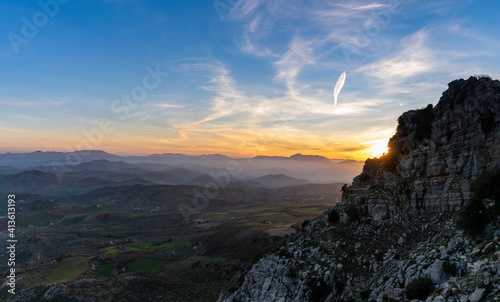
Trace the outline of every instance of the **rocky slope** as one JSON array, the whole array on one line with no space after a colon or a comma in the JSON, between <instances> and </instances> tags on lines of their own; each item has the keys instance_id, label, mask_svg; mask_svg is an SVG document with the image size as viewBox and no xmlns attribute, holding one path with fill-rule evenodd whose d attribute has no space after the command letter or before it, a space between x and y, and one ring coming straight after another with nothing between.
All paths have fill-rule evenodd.
<instances>
[{"instance_id":1,"label":"rocky slope","mask_svg":"<svg viewBox=\"0 0 500 302\"><path fill-rule=\"evenodd\" d=\"M471 183L486 170L500 163L500 82L486 77L472 77L467 80L452 81L437 105L407 112L400 117L397 132L389 142L389 152L380 158L366 160L362 173L353 180L353 185L344 189L342 202L319 218L305 225L302 236L257 262L246 277L241 288L230 294L221 294L219 302L242 301L402 301L412 299L432 301L495 301L500 300L499 221L496 217L480 236L472 238L457 229L455 212L468 202L471 196Z\"/></svg>"}]
</instances>

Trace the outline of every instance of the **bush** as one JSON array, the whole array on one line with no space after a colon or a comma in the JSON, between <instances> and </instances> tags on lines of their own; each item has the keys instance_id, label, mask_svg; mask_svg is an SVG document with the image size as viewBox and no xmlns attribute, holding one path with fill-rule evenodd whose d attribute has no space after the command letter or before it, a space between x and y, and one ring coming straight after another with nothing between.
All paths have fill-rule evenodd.
<instances>
[{"instance_id":1,"label":"bush","mask_svg":"<svg viewBox=\"0 0 500 302\"><path fill-rule=\"evenodd\" d=\"M302 225L302 229L305 229L310 223L310 221L309 220L305 220L304 222L303 220L301 227Z\"/></svg>"},{"instance_id":2,"label":"bush","mask_svg":"<svg viewBox=\"0 0 500 302\"><path fill-rule=\"evenodd\" d=\"M415 279L409 283L405 290L406 295L408 299L417 299L422 300L427 298L431 292L433 292L434 288L433 284L430 278L426 277L421 277L416 279Z\"/></svg>"},{"instance_id":3,"label":"bush","mask_svg":"<svg viewBox=\"0 0 500 302\"><path fill-rule=\"evenodd\" d=\"M432 126L432 122L434 117L432 112L433 106L431 103L426 108L420 109L416 111L416 114L412 117L411 121L416 124L415 140L422 141L425 139L430 137Z\"/></svg>"},{"instance_id":4,"label":"bush","mask_svg":"<svg viewBox=\"0 0 500 302\"><path fill-rule=\"evenodd\" d=\"M473 193L473 197L480 200L487 199L495 200L495 204L494 211L496 215L500 215L500 167L496 166L481 174L471 185L471 190Z\"/></svg>"},{"instance_id":5,"label":"bush","mask_svg":"<svg viewBox=\"0 0 500 302\"><path fill-rule=\"evenodd\" d=\"M481 79L488 79L486 80L492 81L492 80L491 76L490 76L486 74L482 74L478 75L475 75L475 76L478 80Z\"/></svg>"},{"instance_id":6,"label":"bush","mask_svg":"<svg viewBox=\"0 0 500 302\"><path fill-rule=\"evenodd\" d=\"M398 151L393 150L389 150L389 152L380 157L382 160L382 166L385 171L392 172L394 173L396 171L397 165L399 161L399 153L396 152Z\"/></svg>"},{"instance_id":7,"label":"bush","mask_svg":"<svg viewBox=\"0 0 500 302\"><path fill-rule=\"evenodd\" d=\"M371 174L364 172L362 172L359 176L360 183L363 184L368 184L372 178Z\"/></svg>"},{"instance_id":8,"label":"bush","mask_svg":"<svg viewBox=\"0 0 500 302\"><path fill-rule=\"evenodd\" d=\"M389 301L388 296L388 295L384 293L382 296L382 301L384 302L388 302Z\"/></svg>"},{"instance_id":9,"label":"bush","mask_svg":"<svg viewBox=\"0 0 500 302\"><path fill-rule=\"evenodd\" d=\"M473 197L464 208L460 211L457 223L460 228L470 235L477 235L481 233L489 221L489 216L485 207L481 199L478 199Z\"/></svg>"},{"instance_id":10,"label":"bush","mask_svg":"<svg viewBox=\"0 0 500 302\"><path fill-rule=\"evenodd\" d=\"M311 288L311 292L309 298L309 302L313 302L322 301L330 294L331 290L329 286L323 281L319 281L319 282L311 278L308 282L309 287Z\"/></svg>"},{"instance_id":11,"label":"bush","mask_svg":"<svg viewBox=\"0 0 500 302\"><path fill-rule=\"evenodd\" d=\"M363 300L367 300L369 297L371 293L371 289L365 289L360 292L360 298Z\"/></svg>"},{"instance_id":12,"label":"bush","mask_svg":"<svg viewBox=\"0 0 500 302\"><path fill-rule=\"evenodd\" d=\"M493 208L493 213L496 215L500 215L500 168L497 166L482 173L471 185L471 192L474 194L465 207L460 211L457 225L470 235L476 235L480 234L491 219L491 215L484 205L483 200L488 199L494 200L495 204Z\"/></svg>"},{"instance_id":13,"label":"bush","mask_svg":"<svg viewBox=\"0 0 500 302\"><path fill-rule=\"evenodd\" d=\"M349 220L352 221L359 221L361 217L359 209L354 205L351 204L346 208L345 213L349 216Z\"/></svg>"},{"instance_id":14,"label":"bush","mask_svg":"<svg viewBox=\"0 0 500 302\"><path fill-rule=\"evenodd\" d=\"M457 270L456 265L447 261L445 261L444 263L443 261L442 267L443 271L447 274L452 276L456 276Z\"/></svg>"},{"instance_id":15,"label":"bush","mask_svg":"<svg viewBox=\"0 0 500 302\"><path fill-rule=\"evenodd\" d=\"M338 212L337 211L332 209L328 214L328 222L331 224L336 224L340 221L340 217Z\"/></svg>"}]
</instances>

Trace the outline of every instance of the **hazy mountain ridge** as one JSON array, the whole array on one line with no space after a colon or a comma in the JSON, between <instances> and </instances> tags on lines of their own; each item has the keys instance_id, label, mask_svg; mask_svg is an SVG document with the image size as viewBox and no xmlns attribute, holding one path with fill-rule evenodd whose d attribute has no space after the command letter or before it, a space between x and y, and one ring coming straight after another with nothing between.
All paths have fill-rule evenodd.
<instances>
[{"instance_id":1,"label":"hazy mountain ridge","mask_svg":"<svg viewBox=\"0 0 500 302\"><path fill-rule=\"evenodd\" d=\"M159 184L186 184L205 185L214 180L214 175L224 174L229 176L229 181L233 183L247 182L247 185L263 185L253 179L272 174L284 174L290 178L288 183L284 182L279 186L286 186L305 183L320 183L343 182L359 173L363 162L356 161L331 160L321 156L296 154L290 157L269 157L261 156L253 158L237 159L218 154L194 156L175 154L141 157L122 157L111 155L101 151L94 151L92 157L82 157L82 162L77 164L64 164L65 161L54 161L54 159L74 155L74 153L46 152L38 152L22 154L6 154L0 155L0 168L0 174L14 174L25 171L37 170L57 175L59 179L67 175L79 174L92 177L97 175L101 178L117 182L122 182L137 178ZM238 166L237 173L228 173L227 168L229 164ZM10 159L20 157L28 160L19 163ZM291 178L303 180L306 182L296 181Z\"/></svg>"}]
</instances>

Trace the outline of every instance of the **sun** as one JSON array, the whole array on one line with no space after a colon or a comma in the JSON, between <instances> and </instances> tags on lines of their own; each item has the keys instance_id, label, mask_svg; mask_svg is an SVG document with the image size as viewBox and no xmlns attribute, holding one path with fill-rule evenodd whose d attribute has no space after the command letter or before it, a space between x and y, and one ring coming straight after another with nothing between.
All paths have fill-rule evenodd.
<instances>
[{"instance_id":1,"label":"sun","mask_svg":"<svg viewBox=\"0 0 500 302\"><path fill-rule=\"evenodd\" d=\"M375 141L371 148L369 148L369 151L373 157L379 157L388 151L388 144L386 139L382 139L384 140L379 140Z\"/></svg>"}]
</instances>

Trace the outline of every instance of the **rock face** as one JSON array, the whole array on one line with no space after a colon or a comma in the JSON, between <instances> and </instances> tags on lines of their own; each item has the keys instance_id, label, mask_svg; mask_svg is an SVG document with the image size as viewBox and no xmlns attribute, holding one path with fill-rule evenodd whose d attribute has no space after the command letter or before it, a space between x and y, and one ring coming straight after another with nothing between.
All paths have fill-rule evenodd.
<instances>
[{"instance_id":1,"label":"rock face","mask_svg":"<svg viewBox=\"0 0 500 302\"><path fill-rule=\"evenodd\" d=\"M363 214L378 220L388 217L395 218L408 217L407 213L457 211L470 197L470 183L484 170L500 163L500 81L494 81L486 77L478 78L472 77L467 80L456 80L451 82L436 106L430 105L424 109L408 111L399 117L397 132L389 141L389 153L377 159L367 159L362 174L354 179L353 186L346 189L341 207L344 211L350 204L362 208Z\"/></svg>"},{"instance_id":2,"label":"rock face","mask_svg":"<svg viewBox=\"0 0 500 302\"><path fill-rule=\"evenodd\" d=\"M466 203L471 196L470 183L487 169L500 164L500 81L494 81L487 77L473 78L452 81L437 105L407 112L400 117L397 132L389 141L389 152L382 157L366 160L362 173L353 180L352 186L343 189L342 202L308 224L300 237L273 253L267 255L253 266L239 289L232 293L221 293L219 302L270 301L290 302L295 301L407 301L424 297L430 302L496 301L500 294L500 219L494 220L487 228L479 242L457 230L454 213Z\"/></svg>"}]
</instances>

